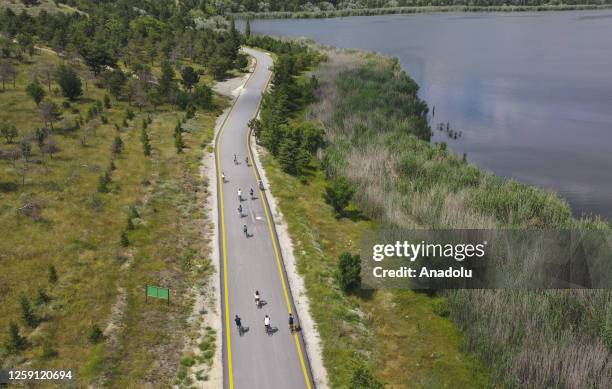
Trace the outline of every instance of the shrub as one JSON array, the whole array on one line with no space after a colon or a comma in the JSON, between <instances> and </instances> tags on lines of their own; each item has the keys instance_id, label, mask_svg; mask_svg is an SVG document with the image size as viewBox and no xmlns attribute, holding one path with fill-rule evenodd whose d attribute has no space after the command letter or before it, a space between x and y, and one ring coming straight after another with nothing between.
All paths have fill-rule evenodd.
<instances>
[{"instance_id":1,"label":"shrub","mask_svg":"<svg viewBox=\"0 0 612 389\"><path fill-rule=\"evenodd\" d=\"M112 153L115 155L117 155L121 153L123 149L123 142L119 136L116 136L113 143L112 148Z\"/></svg>"},{"instance_id":2,"label":"shrub","mask_svg":"<svg viewBox=\"0 0 612 389\"><path fill-rule=\"evenodd\" d=\"M101 329L95 324L94 323L90 329L88 337L89 342L94 344L99 343L102 339L103 341L103 333Z\"/></svg>"},{"instance_id":3,"label":"shrub","mask_svg":"<svg viewBox=\"0 0 612 389\"><path fill-rule=\"evenodd\" d=\"M112 108L111 107L111 103L110 98L106 93L103 98L105 108L108 109Z\"/></svg>"},{"instance_id":4,"label":"shrub","mask_svg":"<svg viewBox=\"0 0 612 389\"><path fill-rule=\"evenodd\" d=\"M27 346L27 342L26 338L20 335L20 331L19 327L16 323L11 321L9 327L8 336L5 345L6 350L11 353L14 353L18 351L23 350Z\"/></svg>"},{"instance_id":5,"label":"shrub","mask_svg":"<svg viewBox=\"0 0 612 389\"><path fill-rule=\"evenodd\" d=\"M110 190L109 186L112 181L109 173L106 171L100 176L97 189L99 193L108 193Z\"/></svg>"},{"instance_id":6,"label":"shrub","mask_svg":"<svg viewBox=\"0 0 612 389\"><path fill-rule=\"evenodd\" d=\"M49 281L51 284L55 284L57 282L58 278L56 269L54 265L50 265L48 268L48 277Z\"/></svg>"},{"instance_id":7,"label":"shrub","mask_svg":"<svg viewBox=\"0 0 612 389\"><path fill-rule=\"evenodd\" d=\"M120 238L120 246L125 248L129 246L129 240L126 231L122 231Z\"/></svg>"},{"instance_id":8,"label":"shrub","mask_svg":"<svg viewBox=\"0 0 612 389\"><path fill-rule=\"evenodd\" d=\"M26 87L26 91L28 94L33 100L37 106L38 106L43 99L45 95L45 91L40 85L37 81L35 81L31 83Z\"/></svg>"},{"instance_id":9,"label":"shrub","mask_svg":"<svg viewBox=\"0 0 612 389\"><path fill-rule=\"evenodd\" d=\"M51 299L47 294L44 289L40 288L38 290L37 303L38 305L42 305L48 303Z\"/></svg>"},{"instance_id":10,"label":"shrub","mask_svg":"<svg viewBox=\"0 0 612 389\"><path fill-rule=\"evenodd\" d=\"M34 313L28 300L26 296L21 296L20 303L21 306L22 318L25 324L33 328L38 325L38 319Z\"/></svg>"},{"instance_id":11,"label":"shrub","mask_svg":"<svg viewBox=\"0 0 612 389\"><path fill-rule=\"evenodd\" d=\"M355 389L384 389L384 384L374 377L371 371L365 366L360 364L353 371L351 379L350 388Z\"/></svg>"},{"instance_id":12,"label":"shrub","mask_svg":"<svg viewBox=\"0 0 612 389\"><path fill-rule=\"evenodd\" d=\"M335 276L339 286L345 292L359 288L361 284L361 278L360 274L361 270L361 264L359 255L352 255L348 252L344 252L339 255L338 267Z\"/></svg>"}]
</instances>

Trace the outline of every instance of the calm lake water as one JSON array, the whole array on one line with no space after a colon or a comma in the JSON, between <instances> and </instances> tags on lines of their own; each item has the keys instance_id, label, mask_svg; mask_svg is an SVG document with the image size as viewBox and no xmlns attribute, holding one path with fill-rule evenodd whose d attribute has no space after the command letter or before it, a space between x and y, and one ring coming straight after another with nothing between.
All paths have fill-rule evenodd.
<instances>
[{"instance_id":1,"label":"calm lake water","mask_svg":"<svg viewBox=\"0 0 612 389\"><path fill-rule=\"evenodd\" d=\"M612 11L491 14L455 14L399 15L310 20L263 20L251 22L252 31L263 34L311 38L321 43L338 47L368 49L399 58L403 67L421 86L420 94L436 112L431 122L433 128L440 122L449 122L452 128L463 133L458 140L449 140L447 134L436 131L435 141L446 140L454 151L467 154L468 160L499 175L553 190L569 201L575 214L599 214L612 221Z\"/></svg>"}]
</instances>

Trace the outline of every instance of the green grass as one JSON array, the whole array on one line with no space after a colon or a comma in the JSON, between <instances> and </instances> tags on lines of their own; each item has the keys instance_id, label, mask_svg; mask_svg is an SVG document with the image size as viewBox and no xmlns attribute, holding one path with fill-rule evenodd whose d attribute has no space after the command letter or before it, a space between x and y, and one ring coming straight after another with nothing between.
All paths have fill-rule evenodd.
<instances>
[{"instance_id":1,"label":"green grass","mask_svg":"<svg viewBox=\"0 0 612 389\"><path fill-rule=\"evenodd\" d=\"M19 173L8 160L0 160L0 181L6 189L0 195L0 260L3 270L0 274L0 338L3 344L10 319L18 322L30 345L18 355L9 355L0 348L0 365L19 366L27 362L31 367L76 368L80 385L101 381L112 387L140 386L146 381L164 385L173 379L185 339L192 329L184 322L192 307L191 287L196 283L203 287L210 274L208 242L202 237L209 223L202 209L207 188L199 174L199 163L205 147L212 141L215 119L220 110L199 112L183 126L188 131L183 137L187 147L182 154L177 154L172 135L176 122L185 115L169 106L139 111L135 108L136 117L126 128L122 125L128 104L112 100L112 107L103 112L109 124L100 124L95 132L89 134L86 147L81 147L80 138L88 124L74 131L61 131L57 122L51 135L61 150L52 157L43 157L34 141L31 160L23 188ZM35 105L24 91L33 71L43 65L60 62L54 55L44 51L32 58L32 63L17 65L19 72L15 89L10 82L0 94L0 120L9 120L16 124L21 136L29 136L34 128L43 126ZM43 320L35 330L27 329L20 320L19 296L23 294L33 301L38 288L44 288L53 300L49 303L34 309ZM80 115L85 118L87 110L106 94L90 80L82 98L63 111L63 117L73 121ZM97 193L98 178L111 162L111 143L118 134L124 141L124 150L115 160L116 170L112 172L112 192L107 194ZM144 302L143 286L148 283L172 288L172 303L169 307L159 301ZM111 339L95 346L88 341L87 334L94 323L104 330L112 319L118 326ZM119 246L120 232L126 229L129 208L135 204L141 217L134 221L135 229L127 232L131 244L126 248ZM144 157L140 136L142 119L150 115L153 120L148 129L153 149L151 157ZM41 206L41 219L37 220L18 211L29 201ZM57 356L46 359L40 357L42 345L46 342L59 352ZM57 270L59 281L53 286L48 280L48 267L51 263ZM63 101L53 85L49 98L60 105ZM227 104L224 99L215 98L217 107ZM0 149L5 151L15 145L5 145L2 138ZM156 368L154 362L162 359L163 368ZM124 306L117 302L125 298ZM115 123L122 128L116 132Z\"/></svg>"},{"instance_id":2,"label":"green grass","mask_svg":"<svg viewBox=\"0 0 612 389\"><path fill-rule=\"evenodd\" d=\"M322 196L326 183L323 173L318 169L306 181L282 173L277 161L267 154L263 160L272 191L286 220L293 241L299 274L304 278L312 314L322 340L324 362L333 387L348 387L353 367L360 361L369 361L378 377L392 387L403 387L410 381L411 387L480 388L488 386L488 375L476 359L462 351L464 341L462 335L450 321L437 314L437 300L412 291L392 292L378 291L345 295L336 286L332 275L336 268L337 257L344 250L358 252L362 233L376 226L372 220L335 219L333 209L323 201Z\"/></svg>"}]
</instances>

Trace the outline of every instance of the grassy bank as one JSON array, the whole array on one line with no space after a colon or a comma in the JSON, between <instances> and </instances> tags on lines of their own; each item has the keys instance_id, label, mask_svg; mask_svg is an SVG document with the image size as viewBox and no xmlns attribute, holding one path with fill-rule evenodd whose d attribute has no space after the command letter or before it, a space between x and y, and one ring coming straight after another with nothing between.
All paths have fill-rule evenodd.
<instances>
[{"instance_id":1,"label":"grassy bank","mask_svg":"<svg viewBox=\"0 0 612 389\"><path fill-rule=\"evenodd\" d=\"M464 338L451 322L436 313L441 298L431 298L424 294L407 291L397 293L384 291L344 294L337 286L333 275L337 267L337 259L340 253L347 250L357 252L362 234L377 223L365 218L336 218L332 209L323 199L322 195L328 183L323 172L317 168L306 180L283 173L278 161L268 154L263 161L272 191L286 220L293 241L298 270L305 281L312 315L316 322L322 342L324 362L333 387L350 387L355 370L366 361L366 367L390 387L405 387L409 381L411 387L433 388L480 388L488 386L488 376L478 361L463 351Z\"/></svg>"},{"instance_id":2,"label":"grassy bank","mask_svg":"<svg viewBox=\"0 0 612 389\"><path fill-rule=\"evenodd\" d=\"M441 12L532 12L555 11L588 10L600 10L612 8L611 4L551 4L549 5L522 6L516 5L488 6L469 6L465 5L449 6L425 6L403 7L371 8L349 9L322 11L306 11L284 12L280 11L272 12L246 12L233 14L234 17L242 19L303 19L345 17L356 16L390 15L393 14L411 14Z\"/></svg>"},{"instance_id":3,"label":"grassy bank","mask_svg":"<svg viewBox=\"0 0 612 389\"><path fill-rule=\"evenodd\" d=\"M609 225L598 219L574 219L566 202L551 193L510 180L503 180L472 165L447 150L445 144L431 145L429 141L430 131L425 121L427 109L417 95L418 87L401 69L396 61L369 54L332 52L316 73L320 86L316 92L318 99L307 112L306 119L324 127L327 143L322 160L327 176L331 178L347 177L356 190L355 205L368 216L383 225L407 227L460 228L552 228L608 229ZM495 384L510 387L606 387L611 371L608 362L612 345L610 334L612 327L612 294L603 290L567 291L460 291L445 293L444 303L450 316L467 335L469 350L477 353L491 369Z\"/></svg>"},{"instance_id":4,"label":"grassy bank","mask_svg":"<svg viewBox=\"0 0 612 389\"><path fill-rule=\"evenodd\" d=\"M57 85L53 80L50 90L41 82L49 101L56 103L62 119L56 120L39 147L36 127L45 127L38 107L25 91L34 74L41 78L45 71L62 61L48 49L20 62L9 59L16 70L15 86L9 81L0 95L0 119L13 123L19 132L12 143L1 142L0 149L0 261L3 270L0 274L0 363L1 367L71 368L76 370L80 387L92 383L114 387L151 385L166 386L173 381L186 338L191 330L186 323L193 303L194 284L201 289L208 278L208 245L202 234L209 227L202 206L207 185L200 179L198 165L204 149L212 140L214 123L220 109L203 110L182 124L183 151L177 154L175 127L186 115L167 104L139 110L124 100L108 99L108 105L102 102L107 91L96 86L90 74L79 67L88 81L83 87L83 95L68 104L61 96ZM172 288L172 303L168 306L160 301L144 301L143 288L148 283ZM17 326L19 335L25 342L17 349L11 349L9 325L13 321ZM147 134L151 150L149 156L144 153L143 131ZM24 300L30 304L31 321L25 317ZM101 179L106 171L111 181L101 188ZM222 107L226 101L217 98L216 107ZM159 74L159 66L153 66L153 74ZM23 151L27 143L30 149L26 156Z\"/></svg>"}]
</instances>

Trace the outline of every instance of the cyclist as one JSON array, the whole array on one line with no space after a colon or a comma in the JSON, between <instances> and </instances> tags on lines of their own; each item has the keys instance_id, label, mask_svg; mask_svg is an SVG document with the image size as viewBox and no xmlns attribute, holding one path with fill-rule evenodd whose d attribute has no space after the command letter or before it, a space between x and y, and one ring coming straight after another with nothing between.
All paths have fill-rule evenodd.
<instances>
[{"instance_id":1,"label":"cyclist","mask_svg":"<svg viewBox=\"0 0 612 389\"><path fill-rule=\"evenodd\" d=\"M239 188L237 192L238 197L239 201L242 201L242 192L240 188Z\"/></svg>"},{"instance_id":2,"label":"cyclist","mask_svg":"<svg viewBox=\"0 0 612 389\"><path fill-rule=\"evenodd\" d=\"M226 177L223 171L222 173L222 182L226 183L224 182L226 182Z\"/></svg>"},{"instance_id":3,"label":"cyclist","mask_svg":"<svg viewBox=\"0 0 612 389\"><path fill-rule=\"evenodd\" d=\"M289 325L290 332L293 332L294 330L294 319L292 315L292 313L289 313L288 323Z\"/></svg>"},{"instance_id":4,"label":"cyclist","mask_svg":"<svg viewBox=\"0 0 612 389\"><path fill-rule=\"evenodd\" d=\"M264 320L264 324L266 332L267 333L269 333L271 328L270 327L270 318L266 313Z\"/></svg>"},{"instance_id":5,"label":"cyclist","mask_svg":"<svg viewBox=\"0 0 612 389\"><path fill-rule=\"evenodd\" d=\"M235 317L234 321L235 321L237 328L240 334L242 334L242 328L241 319L236 313Z\"/></svg>"},{"instance_id":6,"label":"cyclist","mask_svg":"<svg viewBox=\"0 0 612 389\"><path fill-rule=\"evenodd\" d=\"M254 199L254 192L253 188L250 188L250 198L253 199Z\"/></svg>"},{"instance_id":7,"label":"cyclist","mask_svg":"<svg viewBox=\"0 0 612 389\"><path fill-rule=\"evenodd\" d=\"M249 160L248 155L245 159L246 165L249 166Z\"/></svg>"},{"instance_id":8,"label":"cyclist","mask_svg":"<svg viewBox=\"0 0 612 389\"><path fill-rule=\"evenodd\" d=\"M247 226L245 223L243 226L243 231L246 237L248 238L248 231Z\"/></svg>"},{"instance_id":9,"label":"cyclist","mask_svg":"<svg viewBox=\"0 0 612 389\"><path fill-rule=\"evenodd\" d=\"M260 308L260 295L259 291L256 290L254 294L254 296L256 307Z\"/></svg>"},{"instance_id":10,"label":"cyclist","mask_svg":"<svg viewBox=\"0 0 612 389\"><path fill-rule=\"evenodd\" d=\"M238 162L236 154L234 154L234 163L237 164Z\"/></svg>"},{"instance_id":11,"label":"cyclist","mask_svg":"<svg viewBox=\"0 0 612 389\"><path fill-rule=\"evenodd\" d=\"M243 215L242 211L243 211L242 205L240 204L239 203L238 209L237 209L240 216L242 217Z\"/></svg>"}]
</instances>

